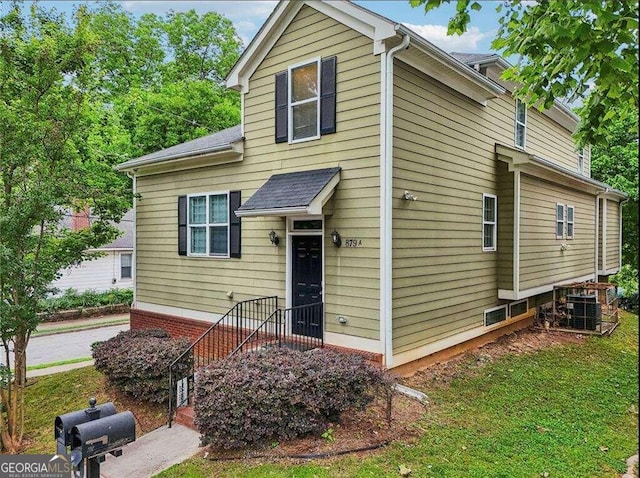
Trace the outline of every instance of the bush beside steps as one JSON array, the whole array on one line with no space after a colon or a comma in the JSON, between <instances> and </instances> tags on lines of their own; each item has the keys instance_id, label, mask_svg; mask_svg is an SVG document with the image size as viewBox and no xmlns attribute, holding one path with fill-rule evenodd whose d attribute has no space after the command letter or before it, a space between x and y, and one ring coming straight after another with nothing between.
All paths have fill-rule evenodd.
<instances>
[{"instance_id":1,"label":"bush beside steps","mask_svg":"<svg viewBox=\"0 0 640 478\"><path fill-rule=\"evenodd\" d=\"M394 382L388 373L374 366L360 355L340 353L324 349L303 352L286 349L271 349L236 355L217 362L199 371L196 375L194 408L196 425L202 434L202 444L227 449L240 448L269 441L282 441L325 431L329 423L338 421L341 414L347 411L362 409L374 399L377 393L390 394Z\"/></svg>"},{"instance_id":2,"label":"bush beside steps","mask_svg":"<svg viewBox=\"0 0 640 478\"><path fill-rule=\"evenodd\" d=\"M141 400L160 403L168 403L169 395L169 365L189 347L190 341L185 338L171 338L166 331L159 329L125 330L107 341L94 343L92 347L92 354L95 361L95 368L106 375L109 382L123 392ZM191 364L189 356L180 366L179 376L188 375L191 369Z\"/></svg>"}]
</instances>

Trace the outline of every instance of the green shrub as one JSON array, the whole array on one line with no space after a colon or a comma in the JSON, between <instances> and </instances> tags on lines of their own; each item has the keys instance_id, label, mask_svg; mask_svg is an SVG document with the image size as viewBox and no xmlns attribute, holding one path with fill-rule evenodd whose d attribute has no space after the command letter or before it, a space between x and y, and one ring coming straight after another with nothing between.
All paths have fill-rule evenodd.
<instances>
[{"instance_id":1,"label":"green shrub","mask_svg":"<svg viewBox=\"0 0 640 478\"><path fill-rule=\"evenodd\" d=\"M61 296L48 298L39 302L39 310L43 312L51 313L59 311L107 305L117 305L124 304L131 305L133 298L133 289L114 289L104 292L97 292L93 290L88 290L82 293L78 293L76 289L68 288Z\"/></svg>"},{"instance_id":2,"label":"green shrub","mask_svg":"<svg viewBox=\"0 0 640 478\"><path fill-rule=\"evenodd\" d=\"M196 377L194 408L195 422L202 434L202 443L224 448L238 448L269 440L281 441L313 433L319 434L326 430L329 423L338 421L344 411L361 409L374 399L376 392L391 386L390 378L385 372L369 363L360 355L338 353L323 349L306 352L300 352L287 349L272 349L233 356L213 364L197 372Z\"/></svg>"},{"instance_id":3,"label":"green shrub","mask_svg":"<svg viewBox=\"0 0 640 478\"><path fill-rule=\"evenodd\" d=\"M187 349L190 343L186 338L172 339L165 331L157 329L125 330L109 340L92 344L92 354L95 361L95 368L106 375L109 382L120 390L141 400L162 403L168 403L169 394L168 381L168 367L175 359ZM181 375L186 375L190 373L191 367L191 360L188 356L177 371Z\"/></svg>"}]
</instances>

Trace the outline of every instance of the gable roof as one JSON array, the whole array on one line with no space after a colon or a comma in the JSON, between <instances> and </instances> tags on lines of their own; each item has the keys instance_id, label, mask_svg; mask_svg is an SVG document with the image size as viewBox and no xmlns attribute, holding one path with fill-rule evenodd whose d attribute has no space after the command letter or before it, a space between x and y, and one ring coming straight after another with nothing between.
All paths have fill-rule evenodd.
<instances>
[{"instance_id":1,"label":"gable roof","mask_svg":"<svg viewBox=\"0 0 640 478\"><path fill-rule=\"evenodd\" d=\"M346 0L313 0L289 1L281 0L267 20L231 70L226 79L226 83L228 87L245 93L249 91L249 79L259 66L298 12L306 5L359 32L373 41L373 54L381 54L407 35L410 39L409 51L400 53L399 58L440 81L444 82L461 93L481 103L504 92L504 88L437 47L406 26L374 13L361 6Z\"/></svg>"},{"instance_id":2,"label":"gable roof","mask_svg":"<svg viewBox=\"0 0 640 478\"><path fill-rule=\"evenodd\" d=\"M327 168L272 175L236 212L238 217L249 216L287 215L298 214L322 214L322 207L331 196L335 187L339 181L340 167Z\"/></svg>"},{"instance_id":3,"label":"gable roof","mask_svg":"<svg viewBox=\"0 0 640 478\"><path fill-rule=\"evenodd\" d=\"M121 171L129 171L138 168L164 162L223 152L232 151L235 144L240 143L243 138L240 124L218 132L176 145L162 150L139 157L117 165L115 169Z\"/></svg>"}]
</instances>

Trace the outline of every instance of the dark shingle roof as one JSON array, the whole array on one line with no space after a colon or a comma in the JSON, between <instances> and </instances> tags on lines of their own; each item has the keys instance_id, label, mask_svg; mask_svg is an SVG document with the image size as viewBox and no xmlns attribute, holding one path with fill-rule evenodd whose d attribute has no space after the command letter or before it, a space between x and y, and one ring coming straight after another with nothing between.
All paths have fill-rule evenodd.
<instances>
[{"instance_id":1,"label":"dark shingle roof","mask_svg":"<svg viewBox=\"0 0 640 478\"><path fill-rule=\"evenodd\" d=\"M117 166L116 169L120 170L142 165L201 154L222 150L226 148L231 148L232 144L243 139L240 124L230 128L205 136L189 141L152 153L130 160Z\"/></svg>"},{"instance_id":2,"label":"dark shingle roof","mask_svg":"<svg viewBox=\"0 0 640 478\"><path fill-rule=\"evenodd\" d=\"M264 185L259 188L239 209L239 211L251 211L308 206L336 174L340 171L341 167L339 167L279 174L271 176Z\"/></svg>"},{"instance_id":3,"label":"dark shingle roof","mask_svg":"<svg viewBox=\"0 0 640 478\"><path fill-rule=\"evenodd\" d=\"M466 64L471 65L484 62L491 60L496 60L500 57L496 54L492 53L484 53L480 54L474 53L452 52L449 54L461 62Z\"/></svg>"}]
</instances>

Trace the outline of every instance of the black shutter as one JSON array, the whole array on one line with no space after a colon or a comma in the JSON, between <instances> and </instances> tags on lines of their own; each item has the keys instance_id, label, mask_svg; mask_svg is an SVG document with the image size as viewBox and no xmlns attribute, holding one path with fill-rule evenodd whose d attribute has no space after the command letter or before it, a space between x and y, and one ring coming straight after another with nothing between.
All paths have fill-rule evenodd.
<instances>
[{"instance_id":1,"label":"black shutter","mask_svg":"<svg viewBox=\"0 0 640 478\"><path fill-rule=\"evenodd\" d=\"M179 196L178 199L178 255L187 255L187 196Z\"/></svg>"},{"instance_id":2,"label":"black shutter","mask_svg":"<svg viewBox=\"0 0 640 478\"><path fill-rule=\"evenodd\" d=\"M288 142L288 75L287 71L276 73L275 78L275 143Z\"/></svg>"},{"instance_id":3,"label":"black shutter","mask_svg":"<svg viewBox=\"0 0 640 478\"><path fill-rule=\"evenodd\" d=\"M230 228L229 226L230 242L230 257L235 258L241 258L241 218L236 216L235 211L240 208L241 202L241 191L230 191L229 196L229 220Z\"/></svg>"},{"instance_id":4,"label":"black shutter","mask_svg":"<svg viewBox=\"0 0 640 478\"><path fill-rule=\"evenodd\" d=\"M333 57L323 58L321 62L321 87L320 110L320 135L336 133L336 63L337 59L334 55Z\"/></svg>"}]
</instances>

